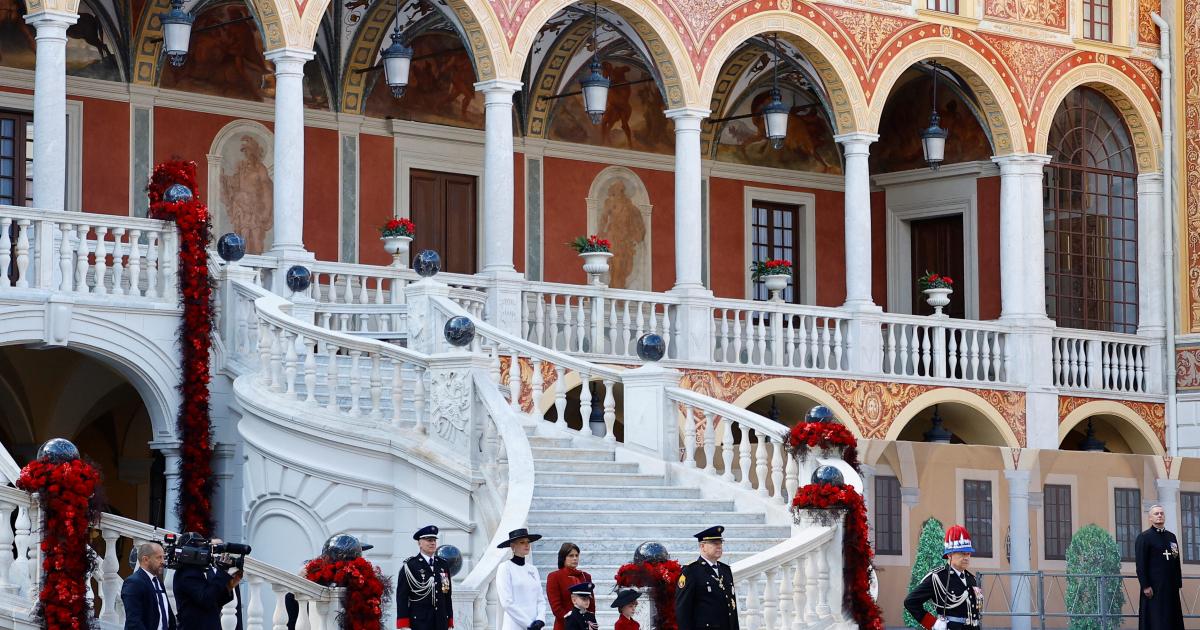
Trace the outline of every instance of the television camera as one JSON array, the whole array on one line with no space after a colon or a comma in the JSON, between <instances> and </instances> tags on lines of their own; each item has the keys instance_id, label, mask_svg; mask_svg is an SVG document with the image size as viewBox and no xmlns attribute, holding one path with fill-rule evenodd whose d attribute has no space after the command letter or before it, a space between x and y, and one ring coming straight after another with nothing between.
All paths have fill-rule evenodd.
<instances>
[{"instance_id":1,"label":"television camera","mask_svg":"<svg viewBox=\"0 0 1200 630\"><path fill-rule=\"evenodd\" d=\"M243 570L245 558L251 553L251 546L239 543L223 542L214 544L208 539L196 533L186 533L181 536L174 534L165 534L163 543L166 568L175 569L181 567L206 567L211 566L223 570L233 567L239 571Z\"/></svg>"}]
</instances>

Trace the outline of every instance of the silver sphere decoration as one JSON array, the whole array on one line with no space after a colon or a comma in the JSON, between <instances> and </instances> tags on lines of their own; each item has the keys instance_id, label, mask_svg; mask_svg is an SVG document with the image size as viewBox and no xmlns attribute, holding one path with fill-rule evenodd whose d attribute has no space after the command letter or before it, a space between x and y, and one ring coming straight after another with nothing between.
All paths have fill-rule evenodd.
<instances>
[{"instance_id":1,"label":"silver sphere decoration","mask_svg":"<svg viewBox=\"0 0 1200 630\"><path fill-rule=\"evenodd\" d=\"M671 559L668 551L665 546L657 542L650 541L640 544L635 551L634 558L634 563L653 562L665 562Z\"/></svg>"},{"instance_id":2,"label":"silver sphere decoration","mask_svg":"<svg viewBox=\"0 0 1200 630\"><path fill-rule=\"evenodd\" d=\"M666 350L666 343L663 337L656 333L648 333L641 336L637 341L636 350L637 356L644 361L651 362L656 362L660 360L664 357Z\"/></svg>"},{"instance_id":3,"label":"silver sphere decoration","mask_svg":"<svg viewBox=\"0 0 1200 630\"><path fill-rule=\"evenodd\" d=\"M463 558L461 552L455 545L440 545L436 550L435 555L445 560L448 566L449 575L452 577L459 573L463 565Z\"/></svg>"},{"instance_id":4,"label":"silver sphere decoration","mask_svg":"<svg viewBox=\"0 0 1200 630\"><path fill-rule=\"evenodd\" d=\"M811 479L812 483L820 485L843 486L845 483L843 473L837 467L829 465L820 465L813 473Z\"/></svg>"},{"instance_id":5,"label":"silver sphere decoration","mask_svg":"<svg viewBox=\"0 0 1200 630\"><path fill-rule=\"evenodd\" d=\"M311 273L309 269L301 265L295 265L288 269L285 280L289 289L295 293L300 293L306 291L309 287L311 283Z\"/></svg>"},{"instance_id":6,"label":"silver sphere decoration","mask_svg":"<svg viewBox=\"0 0 1200 630\"><path fill-rule=\"evenodd\" d=\"M38 460L56 464L60 464L79 459L80 454L76 446L68 440L61 438L54 438L44 443L39 449L37 455Z\"/></svg>"},{"instance_id":7,"label":"silver sphere decoration","mask_svg":"<svg viewBox=\"0 0 1200 630\"><path fill-rule=\"evenodd\" d=\"M835 416L831 409L823 405L817 405L809 410L805 417L805 422L826 423L833 423L837 421Z\"/></svg>"},{"instance_id":8,"label":"silver sphere decoration","mask_svg":"<svg viewBox=\"0 0 1200 630\"><path fill-rule=\"evenodd\" d=\"M444 327L444 335L447 342L456 347L464 347L469 345L473 341L476 331L474 323L469 317L463 316L456 316L447 320Z\"/></svg>"},{"instance_id":9,"label":"silver sphere decoration","mask_svg":"<svg viewBox=\"0 0 1200 630\"><path fill-rule=\"evenodd\" d=\"M412 267L420 276L426 278L431 277L440 272L440 255L435 250L423 250L415 255L413 260Z\"/></svg>"},{"instance_id":10,"label":"silver sphere decoration","mask_svg":"<svg viewBox=\"0 0 1200 630\"><path fill-rule=\"evenodd\" d=\"M186 202L193 200L193 192L187 187L182 184L176 183L168 188L163 197L164 201L171 203Z\"/></svg>"},{"instance_id":11,"label":"silver sphere decoration","mask_svg":"<svg viewBox=\"0 0 1200 630\"><path fill-rule=\"evenodd\" d=\"M324 544L321 553L322 556L330 560L335 561L353 560L362 556L363 546L356 537L348 534L336 534L328 539Z\"/></svg>"},{"instance_id":12,"label":"silver sphere decoration","mask_svg":"<svg viewBox=\"0 0 1200 630\"><path fill-rule=\"evenodd\" d=\"M242 259L246 252L245 240L237 233L230 232L223 235L219 238L217 245L217 251L219 256L227 262L236 262Z\"/></svg>"}]
</instances>

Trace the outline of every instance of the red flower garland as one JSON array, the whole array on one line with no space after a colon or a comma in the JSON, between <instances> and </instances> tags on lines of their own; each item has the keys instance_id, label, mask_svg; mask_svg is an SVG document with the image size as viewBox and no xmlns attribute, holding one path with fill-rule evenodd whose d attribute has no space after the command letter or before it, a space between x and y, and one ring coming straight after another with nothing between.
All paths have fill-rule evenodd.
<instances>
[{"instance_id":1,"label":"red flower garland","mask_svg":"<svg viewBox=\"0 0 1200 630\"><path fill-rule=\"evenodd\" d=\"M615 576L617 587L638 587L650 589L650 595L655 607L655 615L652 626L658 630L678 630L674 607L676 590L679 577L682 571L680 564L672 559L662 562L653 562L631 563L621 566Z\"/></svg>"},{"instance_id":2,"label":"red flower garland","mask_svg":"<svg viewBox=\"0 0 1200 630\"><path fill-rule=\"evenodd\" d=\"M794 509L833 509L843 511L845 515L843 537L843 609L850 613L861 630L883 630L882 614L877 602L869 595L870 577L874 553L868 539L869 534L867 514L863 497L850 485L837 486L824 484L808 484L798 489L792 504Z\"/></svg>"},{"instance_id":3,"label":"red flower garland","mask_svg":"<svg viewBox=\"0 0 1200 630\"><path fill-rule=\"evenodd\" d=\"M184 312L179 334L182 372L181 392L182 400L177 421L177 429L181 443L180 491L178 504L175 508L184 531L195 531L209 537L213 530L212 501L215 485L212 463L211 425L209 404L210 352L213 323L212 290L208 273L209 214L206 205L199 201L195 162L173 161L156 166L147 188L150 201L150 216L155 219L175 221L179 234L178 284ZM186 201L168 202L162 197L173 184L183 184L193 193L193 199Z\"/></svg>"},{"instance_id":4,"label":"red flower garland","mask_svg":"<svg viewBox=\"0 0 1200 630\"><path fill-rule=\"evenodd\" d=\"M788 445L796 454L801 461L805 460L811 448L818 448L830 450L837 449L842 449L842 457L854 470L859 471L859 462L857 458L856 440L852 433L844 425L833 422L799 422L789 432Z\"/></svg>"},{"instance_id":5,"label":"red flower garland","mask_svg":"<svg viewBox=\"0 0 1200 630\"><path fill-rule=\"evenodd\" d=\"M343 611L339 618L340 627L344 630L380 630L382 626L382 613L391 591L390 586L380 569L367 560L360 557L353 560L332 561L324 557L318 557L305 564L304 572L305 578L322 585L346 588L343 600Z\"/></svg>"},{"instance_id":6,"label":"red flower garland","mask_svg":"<svg viewBox=\"0 0 1200 630\"><path fill-rule=\"evenodd\" d=\"M88 526L97 512L92 500L100 480L99 472L86 462L77 459L63 463L34 460L23 468L16 482L17 488L37 494L42 511L42 538L41 543L43 582L39 597L38 613L48 630L82 630L93 626L93 618L85 596L87 579L93 567L87 548Z\"/></svg>"}]
</instances>

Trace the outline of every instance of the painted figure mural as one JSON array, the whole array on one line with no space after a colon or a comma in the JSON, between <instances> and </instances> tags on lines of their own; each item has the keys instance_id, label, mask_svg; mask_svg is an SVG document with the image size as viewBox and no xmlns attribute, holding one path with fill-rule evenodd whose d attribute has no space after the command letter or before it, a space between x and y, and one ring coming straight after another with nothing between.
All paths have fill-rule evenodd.
<instances>
[{"instance_id":1,"label":"painted figure mural","mask_svg":"<svg viewBox=\"0 0 1200 630\"><path fill-rule=\"evenodd\" d=\"M221 168L219 178L219 195L221 204L218 210L217 222L225 228L238 232L245 239L247 253L258 254L268 250L271 242L273 223L273 183L266 156L265 142L271 141L259 134L246 132L234 136L224 142L221 151Z\"/></svg>"},{"instance_id":2,"label":"painted figure mural","mask_svg":"<svg viewBox=\"0 0 1200 630\"><path fill-rule=\"evenodd\" d=\"M80 2L78 21L67 29L67 71L68 75L115 81L122 79L118 63L119 45L113 41L101 18L85 3ZM24 22L25 6L20 0L0 0L0 65L10 67L31 70L35 68L35 30Z\"/></svg>"},{"instance_id":3,"label":"painted figure mural","mask_svg":"<svg viewBox=\"0 0 1200 630\"><path fill-rule=\"evenodd\" d=\"M643 290L650 290L650 206L646 187L635 173L623 167L609 167L600 173L593 182L588 199L589 223L589 233L597 233L619 245L613 248L608 283L610 287Z\"/></svg>"},{"instance_id":4,"label":"painted figure mural","mask_svg":"<svg viewBox=\"0 0 1200 630\"><path fill-rule=\"evenodd\" d=\"M413 39L414 59L411 64L409 80L412 87L399 99L394 99L386 85L381 71L373 77L374 84L367 98L366 116L392 118L475 129L482 129L484 120L483 95L474 88L476 78L471 60L458 37L447 33L434 32L421 35Z\"/></svg>"},{"instance_id":5,"label":"painted figure mural","mask_svg":"<svg viewBox=\"0 0 1200 630\"><path fill-rule=\"evenodd\" d=\"M263 56L262 41L253 21L238 22L221 28L203 31L204 27L248 17L248 10L243 3L214 5L200 13L195 19L187 63L177 68L165 64L161 71L160 87L249 100L260 101L274 96L274 80L273 69Z\"/></svg>"},{"instance_id":6,"label":"painted figure mural","mask_svg":"<svg viewBox=\"0 0 1200 630\"><path fill-rule=\"evenodd\" d=\"M609 92L606 111L599 125L591 123L583 107L582 98L578 96L557 99L552 110L547 138L551 139L663 154L674 154L674 140L671 127L663 112L666 108L656 85L643 67L621 61L604 61L603 72L615 85ZM589 71L585 64L570 84L576 86L581 75Z\"/></svg>"},{"instance_id":7,"label":"painted figure mural","mask_svg":"<svg viewBox=\"0 0 1200 630\"><path fill-rule=\"evenodd\" d=\"M714 156L721 161L832 174L842 174L841 161L826 114L817 103L810 100L804 92L789 90L785 92L785 101L791 104L787 134L781 148L774 150L766 137L766 128L762 110L771 101L769 88L758 91L752 98L746 98L727 115L732 116L754 113L752 117L729 121L723 124L718 133Z\"/></svg>"},{"instance_id":8,"label":"painted figure mural","mask_svg":"<svg viewBox=\"0 0 1200 630\"><path fill-rule=\"evenodd\" d=\"M890 96L882 114L879 131L881 141L874 144L869 158L871 173L882 173L924 168L925 164L919 133L928 123L931 101L932 79L925 75L910 71ZM940 125L949 131L945 152L945 164L973 161L989 161L993 153L989 139L973 114L960 97L943 83L938 95Z\"/></svg>"}]
</instances>

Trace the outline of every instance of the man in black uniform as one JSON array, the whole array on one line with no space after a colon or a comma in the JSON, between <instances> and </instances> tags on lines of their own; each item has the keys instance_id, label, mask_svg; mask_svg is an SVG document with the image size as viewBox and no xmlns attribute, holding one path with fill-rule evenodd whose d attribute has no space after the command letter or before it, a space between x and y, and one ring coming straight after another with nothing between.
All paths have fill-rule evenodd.
<instances>
[{"instance_id":1,"label":"man in black uniform","mask_svg":"<svg viewBox=\"0 0 1200 630\"><path fill-rule=\"evenodd\" d=\"M572 603L574 608L563 617L565 630L598 630L598 625L595 615L588 610L592 597L594 586L592 582L582 582L569 587Z\"/></svg>"},{"instance_id":2,"label":"man in black uniform","mask_svg":"<svg viewBox=\"0 0 1200 630\"><path fill-rule=\"evenodd\" d=\"M739 630L736 595L734 589L732 572L729 566L719 561L723 551L723 526L715 526L695 534L699 544L700 558L684 567L678 580L675 605L678 630Z\"/></svg>"},{"instance_id":3,"label":"man in black uniform","mask_svg":"<svg viewBox=\"0 0 1200 630\"><path fill-rule=\"evenodd\" d=\"M905 598L904 605L907 611L927 629L944 630L961 630L979 627L982 593L977 584L975 576L968 571L970 558L974 551L968 532L963 526L955 525L947 531L944 547L944 556L949 562L929 573ZM936 615L928 613L924 608L925 601L933 601Z\"/></svg>"},{"instance_id":4,"label":"man in black uniform","mask_svg":"<svg viewBox=\"0 0 1200 630\"><path fill-rule=\"evenodd\" d=\"M431 524L419 530L412 537L419 542L420 553L405 560L399 573L396 600L398 629L411 628L415 630L446 630L453 627L453 618L449 564L436 554L439 529Z\"/></svg>"},{"instance_id":5,"label":"man in black uniform","mask_svg":"<svg viewBox=\"0 0 1200 630\"><path fill-rule=\"evenodd\" d=\"M1175 534L1165 529L1165 509L1159 505L1153 505L1148 514L1151 527L1138 535L1135 541L1135 558L1136 572L1141 590L1139 606L1139 630L1182 630L1184 626L1180 596L1182 581L1179 549Z\"/></svg>"}]
</instances>

